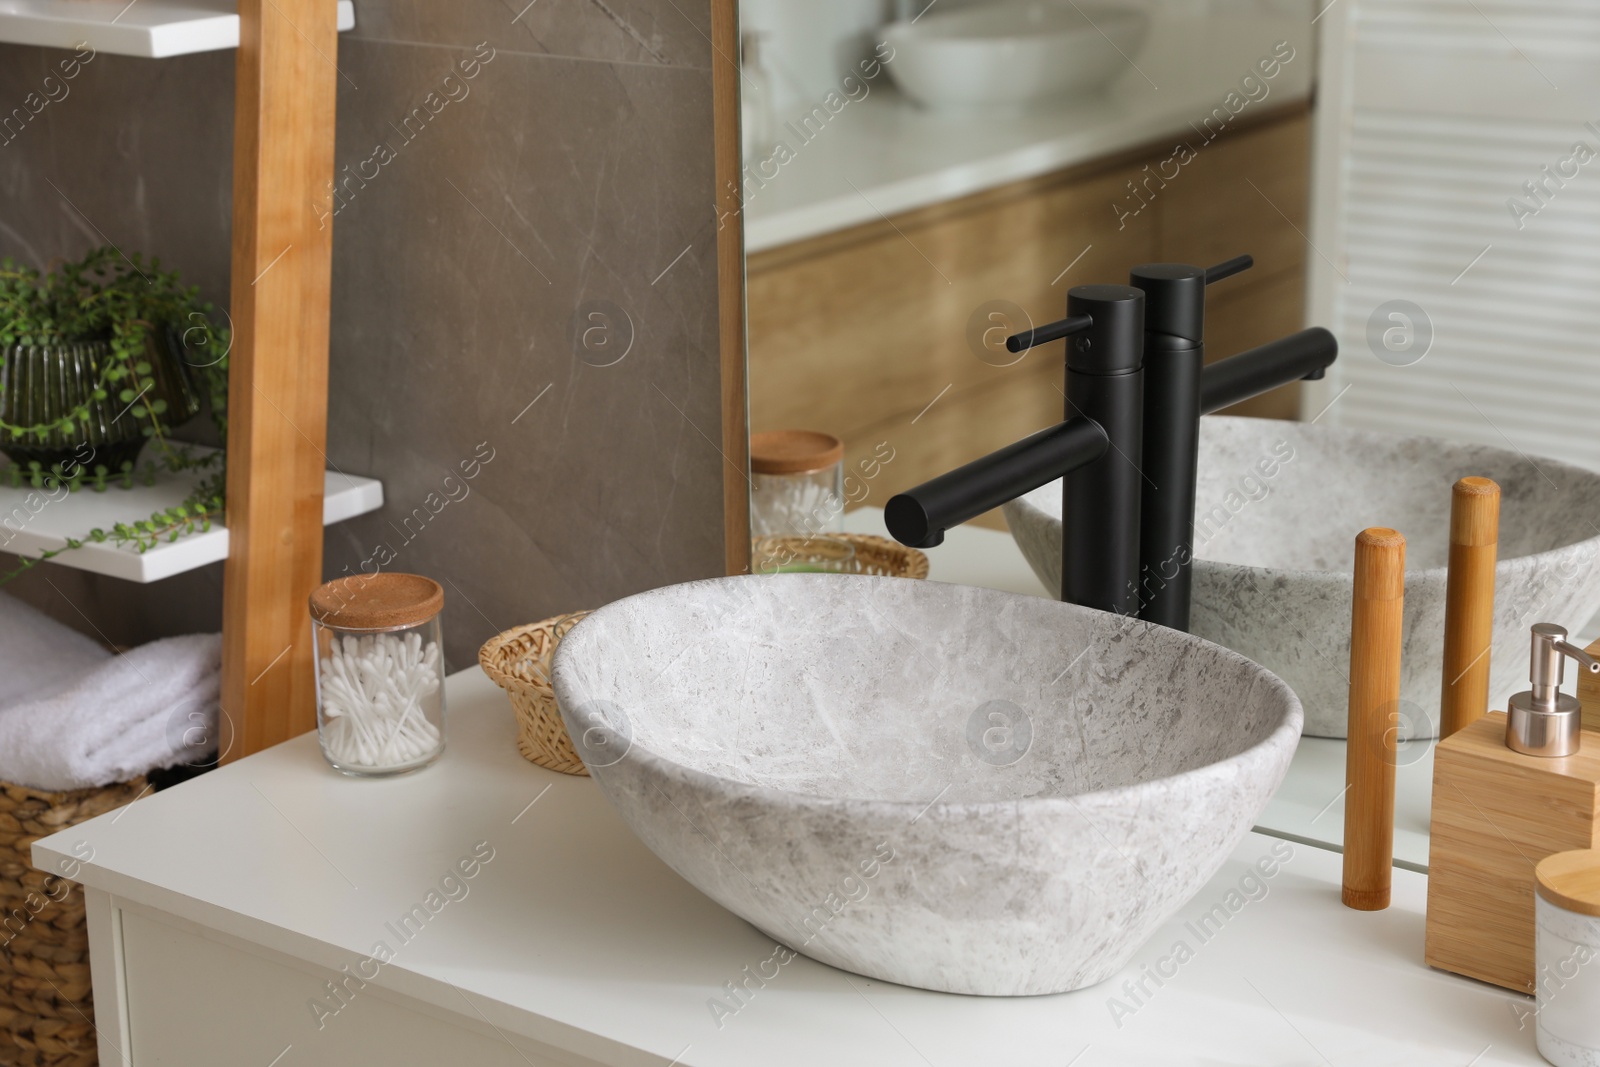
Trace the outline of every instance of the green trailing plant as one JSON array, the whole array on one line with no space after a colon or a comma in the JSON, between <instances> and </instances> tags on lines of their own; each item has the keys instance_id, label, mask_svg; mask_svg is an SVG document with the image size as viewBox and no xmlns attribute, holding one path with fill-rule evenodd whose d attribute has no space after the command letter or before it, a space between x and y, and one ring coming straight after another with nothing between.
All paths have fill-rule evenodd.
<instances>
[{"instance_id":1,"label":"green trailing plant","mask_svg":"<svg viewBox=\"0 0 1600 1067\"><path fill-rule=\"evenodd\" d=\"M176 338L191 381L209 400L210 417L221 440L226 440L229 331L216 323L214 306L201 300L196 287L184 287L175 272L161 272L159 260L127 256L107 246L46 273L0 260L0 359L15 346L55 345L105 340L110 350L90 400L50 422L22 426L0 421L0 427L18 441L43 440L54 431L71 432L89 421L91 404L114 396L139 423L149 442L140 471L127 462L114 471L88 457L44 467L36 461L9 464L0 474L13 487L73 492L86 488L98 492L153 483L160 472L200 474L194 490L180 503L136 522L90 530L0 576L0 586L39 563L92 542L132 547L141 552L188 533L206 529L224 513L225 451L197 452L169 439L166 401L147 397L155 385L150 357L152 348Z\"/></svg>"}]
</instances>

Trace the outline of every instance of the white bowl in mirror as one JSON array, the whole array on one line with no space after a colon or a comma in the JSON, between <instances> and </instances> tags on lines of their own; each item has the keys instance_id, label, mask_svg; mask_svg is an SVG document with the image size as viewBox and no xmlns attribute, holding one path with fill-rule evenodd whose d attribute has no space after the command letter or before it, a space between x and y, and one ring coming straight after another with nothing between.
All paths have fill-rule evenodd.
<instances>
[{"instance_id":1,"label":"white bowl in mirror","mask_svg":"<svg viewBox=\"0 0 1600 1067\"><path fill-rule=\"evenodd\" d=\"M1131 66L1149 31L1149 14L1134 6L1066 0L1005 0L999 3L929 12L917 19L891 23L882 35L894 52L886 66L894 80L910 98L929 108L1011 107L1098 91Z\"/></svg>"}]
</instances>

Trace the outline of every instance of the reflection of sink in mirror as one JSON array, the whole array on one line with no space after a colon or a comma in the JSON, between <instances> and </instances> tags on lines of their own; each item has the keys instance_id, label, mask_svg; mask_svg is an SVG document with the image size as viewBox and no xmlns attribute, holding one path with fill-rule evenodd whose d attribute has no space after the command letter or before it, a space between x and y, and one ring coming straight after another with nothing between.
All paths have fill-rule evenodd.
<instances>
[{"instance_id":1,"label":"reflection of sink in mirror","mask_svg":"<svg viewBox=\"0 0 1600 1067\"><path fill-rule=\"evenodd\" d=\"M760 64L771 81L771 102L778 124L805 114L831 94L847 91L846 78L854 85L861 75L860 62L872 56L879 39L878 32L892 10L886 0L739 0L740 31L760 38ZM741 81L741 91L749 92L749 83Z\"/></svg>"},{"instance_id":2,"label":"reflection of sink in mirror","mask_svg":"<svg viewBox=\"0 0 1600 1067\"><path fill-rule=\"evenodd\" d=\"M1494 479L1502 489L1490 705L1503 710L1506 696L1527 688L1528 626L1547 620L1579 630L1600 607L1600 474L1506 449L1279 421L1210 416L1202 419L1195 534L1192 632L1242 653L1284 678L1302 699L1310 736L1342 737L1346 734L1354 537L1366 526L1394 526L1408 539L1400 724L1406 736L1435 736L1440 706L1444 616L1452 484L1460 477L1477 474ZM1018 545L1047 589L1060 589L1061 487L1056 481L1005 507L1006 517Z\"/></svg>"},{"instance_id":3,"label":"reflection of sink in mirror","mask_svg":"<svg viewBox=\"0 0 1600 1067\"><path fill-rule=\"evenodd\" d=\"M1148 31L1150 22L1144 11L1103 3L1074 3L1069 0L1005 0L999 3L926 14L917 20L892 23L882 33L894 50L894 60L887 65L896 83L914 100L933 108L1016 105L1098 90L1130 66Z\"/></svg>"},{"instance_id":4,"label":"reflection of sink in mirror","mask_svg":"<svg viewBox=\"0 0 1600 1067\"><path fill-rule=\"evenodd\" d=\"M553 674L562 713L602 791L641 840L694 886L780 943L834 966L889 981L942 991L992 995L1046 994L1091 985L1117 972L1152 934L1203 886L1244 836L1282 779L1300 736L1301 708L1288 687L1253 662L1190 635L1047 599L935 582L839 575L779 575L702 581L641 594L599 609L560 644Z\"/></svg>"}]
</instances>

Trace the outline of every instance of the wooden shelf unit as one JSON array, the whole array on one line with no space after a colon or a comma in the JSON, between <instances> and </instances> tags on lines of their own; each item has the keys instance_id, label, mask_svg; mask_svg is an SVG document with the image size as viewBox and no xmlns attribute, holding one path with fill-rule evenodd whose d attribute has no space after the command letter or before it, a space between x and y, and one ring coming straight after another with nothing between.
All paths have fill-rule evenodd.
<instances>
[{"instance_id":1,"label":"wooden shelf unit","mask_svg":"<svg viewBox=\"0 0 1600 1067\"><path fill-rule=\"evenodd\" d=\"M315 728L314 656L306 598L322 580L322 526L329 515L370 510L381 504L381 488L367 480L330 486L325 457L332 233L306 205L318 202L334 178L337 31L354 17L347 4L318 0L207 0L0 0L0 42L73 48L86 39L99 50L149 56L236 46L231 284L231 326L222 686L221 707L238 739L224 759L235 760ZM214 551L222 542L212 537L199 545ZM154 504L168 487L144 496Z\"/></svg>"}]
</instances>

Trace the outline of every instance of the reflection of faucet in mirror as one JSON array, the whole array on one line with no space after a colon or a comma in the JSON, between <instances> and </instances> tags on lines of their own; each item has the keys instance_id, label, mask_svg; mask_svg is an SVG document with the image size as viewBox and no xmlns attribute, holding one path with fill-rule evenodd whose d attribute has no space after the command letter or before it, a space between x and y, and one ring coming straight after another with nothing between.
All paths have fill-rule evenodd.
<instances>
[{"instance_id":1,"label":"reflection of faucet in mirror","mask_svg":"<svg viewBox=\"0 0 1600 1067\"><path fill-rule=\"evenodd\" d=\"M917 548L941 544L945 530L1059 478L1063 479L1063 600L1187 630L1199 417L1299 379L1320 377L1337 356L1337 342L1325 328L1311 328L1205 367L1202 342L1205 286L1251 266L1247 255L1207 270L1178 264L1148 264L1132 271L1132 286L1085 285L1068 292L1068 318L1008 338L1007 348L1015 353L1066 337L1066 420L895 497L886 504L885 520L895 539Z\"/></svg>"}]
</instances>

